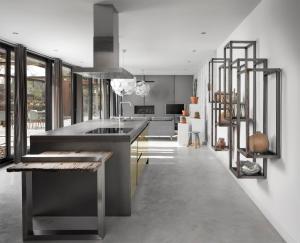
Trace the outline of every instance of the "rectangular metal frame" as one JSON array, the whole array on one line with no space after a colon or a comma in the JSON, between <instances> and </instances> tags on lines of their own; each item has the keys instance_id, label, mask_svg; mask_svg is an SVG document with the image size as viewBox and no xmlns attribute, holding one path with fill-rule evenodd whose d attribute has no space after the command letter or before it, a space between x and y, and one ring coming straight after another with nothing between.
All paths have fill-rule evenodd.
<instances>
[{"instance_id":1,"label":"rectangular metal frame","mask_svg":"<svg viewBox=\"0 0 300 243\"><path fill-rule=\"evenodd\" d=\"M105 221L105 166L103 165L94 173L97 173L97 230L52 230L34 229L33 224L33 217L32 184L32 172L22 172L22 200L23 240L90 240L103 239L105 233L105 229L104 225Z\"/></svg>"},{"instance_id":2,"label":"rectangular metal frame","mask_svg":"<svg viewBox=\"0 0 300 243\"><path fill-rule=\"evenodd\" d=\"M267 177L267 159L278 158L280 157L280 130L281 96L280 98L281 73L281 69L272 69L268 68L268 61L264 58L256 58L256 41L229 41L224 48L224 58L229 59L228 68L223 66L224 84L224 93L227 93L226 79L228 73L228 79L229 107L232 108L236 103L237 107L237 116L234 120L231 114L229 118L230 122L229 135L229 168L237 178L250 178L263 179ZM266 135L267 133L268 90L268 75L275 73L276 77L276 152L270 151L264 154L249 153L249 141L246 139L246 148L240 148L240 132L241 122L246 122L246 138L250 136L250 124L251 122L253 133L256 132L256 124L257 120L256 113L257 106L256 95L257 72L263 72L264 76L263 93L263 131ZM258 158L263 159L263 166L261 173L254 175L245 175L241 173L240 162L241 155L247 158L251 158L255 163ZM241 74L245 73L245 117L241 117L241 112L240 108L241 102ZM253 111L251 118L249 112L249 84L250 80L249 73L253 73L252 80L253 94ZM237 102L234 104L232 100L233 84L233 69L237 69ZM236 50L244 50L244 58L238 58L233 61L233 52ZM233 166L233 154L236 150L237 156L236 167ZM233 141L235 128L236 130L237 144L235 149ZM253 48L252 58L249 58L249 48ZM224 107L228 107L226 98L224 102ZM263 68L258 68L259 64L263 66ZM229 58L227 55L229 50Z\"/></svg>"},{"instance_id":3,"label":"rectangular metal frame","mask_svg":"<svg viewBox=\"0 0 300 243\"><path fill-rule=\"evenodd\" d=\"M248 95L246 98L246 106L248 111L246 113L246 128L246 137L248 138L250 134L249 133L249 93L250 77L250 73L259 73L257 72L263 73L263 133L268 135L268 89L269 75L275 75L276 83L276 90L275 92L276 102L276 151L269 151L265 153L261 154L257 153L251 153L249 149L249 139L246 140L246 148L242 148L238 147L238 152L247 158L253 158L254 160L257 158L270 159L274 159L279 158L281 154L280 147L280 142L281 138L280 129L281 124L280 120L281 114L281 69L275 68L268 68L264 64L264 68L260 68L246 69L239 72L241 76L241 74L245 74L245 82L246 84L245 88ZM253 132L256 132L256 128L254 125ZM254 95L256 98L256 90L254 89ZM252 104L256 103L256 99L254 99ZM253 88L257 87L253 84Z\"/></svg>"},{"instance_id":4,"label":"rectangular metal frame","mask_svg":"<svg viewBox=\"0 0 300 243\"><path fill-rule=\"evenodd\" d=\"M251 48L253 48L252 58L256 60L256 41L230 41L225 45L224 50L224 58L229 60L228 67L229 65L228 72L228 79L229 101L229 107L231 111L232 109L232 74L233 64L232 66L233 60L233 51L236 50L244 50L245 68L248 68L249 50ZM230 114L229 119L229 140L228 144L229 148L229 169L232 170L233 166L233 131L233 124L232 117ZM227 79L227 68L224 68L224 85L225 93L226 95L227 89L226 83ZM225 105L224 105L226 108L227 103L225 98ZM227 51L229 51L229 55L227 58ZM254 77L255 81L256 77Z\"/></svg>"},{"instance_id":5,"label":"rectangular metal frame","mask_svg":"<svg viewBox=\"0 0 300 243\"><path fill-rule=\"evenodd\" d=\"M218 119L219 116L220 118L220 112L218 117L218 110L220 110L222 106L222 104L214 99L215 94L214 87L214 68L216 64L223 64L220 66L224 66L225 59L223 58L212 58L209 62L209 85L210 89L209 92L209 103L211 103L211 143L212 149L213 147L215 151L226 151L228 150L228 146L224 147L226 148L222 150L216 148L217 139L218 126L220 126ZM219 67L218 72L218 78L219 84L218 82L219 90L219 97L220 95L222 86L221 85L221 72Z\"/></svg>"}]
</instances>

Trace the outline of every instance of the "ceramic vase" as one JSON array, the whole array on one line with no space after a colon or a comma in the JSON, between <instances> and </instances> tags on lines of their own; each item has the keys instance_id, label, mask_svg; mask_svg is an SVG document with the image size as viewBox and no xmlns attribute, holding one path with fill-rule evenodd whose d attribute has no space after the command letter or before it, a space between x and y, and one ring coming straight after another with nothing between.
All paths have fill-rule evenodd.
<instances>
[{"instance_id":1,"label":"ceramic vase","mask_svg":"<svg viewBox=\"0 0 300 243\"><path fill-rule=\"evenodd\" d=\"M219 138L217 142L216 148L217 147L219 149L224 150L226 145L225 143L225 139L223 138Z\"/></svg>"},{"instance_id":2,"label":"ceramic vase","mask_svg":"<svg viewBox=\"0 0 300 243\"><path fill-rule=\"evenodd\" d=\"M249 137L249 148L250 152L260 153L264 153L264 152L268 151L269 147L269 142L268 137L264 134L260 132L256 132L256 133L250 136Z\"/></svg>"},{"instance_id":3,"label":"ceramic vase","mask_svg":"<svg viewBox=\"0 0 300 243\"><path fill-rule=\"evenodd\" d=\"M185 116L189 116L189 114L187 110L182 110L182 115Z\"/></svg>"},{"instance_id":4,"label":"ceramic vase","mask_svg":"<svg viewBox=\"0 0 300 243\"><path fill-rule=\"evenodd\" d=\"M194 96L193 96L189 99L191 99L191 104L198 104L198 97Z\"/></svg>"}]
</instances>

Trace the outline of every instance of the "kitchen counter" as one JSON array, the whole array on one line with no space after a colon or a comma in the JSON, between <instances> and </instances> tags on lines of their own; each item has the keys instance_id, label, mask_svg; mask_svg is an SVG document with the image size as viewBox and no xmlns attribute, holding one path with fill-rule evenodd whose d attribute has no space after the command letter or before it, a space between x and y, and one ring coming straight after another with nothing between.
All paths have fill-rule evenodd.
<instances>
[{"instance_id":1,"label":"kitchen counter","mask_svg":"<svg viewBox=\"0 0 300 243\"><path fill-rule=\"evenodd\" d=\"M108 119L92 120L57 129L51 131L47 131L43 133L37 135L33 135L30 137L31 141L43 140L48 139L52 136L55 136L55 140L56 139L61 136L65 137L66 135L70 138L82 138L82 136L90 136L97 137L98 140L113 141L123 141L130 140L132 143L136 138L145 128L148 125L149 121L146 117L145 119L140 119L136 120L132 119L123 120L119 123L118 119ZM132 128L131 132L125 133L107 133L95 134L87 133L98 128Z\"/></svg>"},{"instance_id":2,"label":"kitchen counter","mask_svg":"<svg viewBox=\"0 0 300 243\"><path fill-rule=\"evenodd\" d=\"M38 135L34 135L30 137L30 154L38 154L49 151L95 151L112 152L113 155L110 160L105 166L105 207L107 216L131 216L131 146L138 138L146 133L149 121L146 119L140 120L125 120L120 123L115 119L105 119L88 121L42 133ZM97 180L96 176L90 175L82 175L82 172L74 173L71 178L67 172L63 175L59 173L43 173L35 172L33 175L34 186L33 190L37 192L33 194L35 202L34 215L61 216L67 215L92 216L96 214L96 202L95 187L97 184ZM117 129L119 128L126 129L130 128L133 130L127 131L121 131L117 133L88 133L99 128L102 132L107 128ZM67 206L75 202L78 206L71 209ZM53 192L46 195L42 192L45 190ZM68 197L64 196L64 192L68 192Z\"/></svg>"}]
</instances>

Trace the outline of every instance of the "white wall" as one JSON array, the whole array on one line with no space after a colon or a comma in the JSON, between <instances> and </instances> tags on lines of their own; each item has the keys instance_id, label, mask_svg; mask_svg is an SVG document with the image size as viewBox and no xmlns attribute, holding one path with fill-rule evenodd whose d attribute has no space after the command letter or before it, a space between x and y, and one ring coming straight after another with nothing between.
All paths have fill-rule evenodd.
<instances>
[{"instance_id":1,"label":"white wall","mask_svg":"<svg viewBox=\"0 0 300 243\"><path fill-rule=\"evenodd\" d=\"M231 40L256 40L258 44L258 57L264 58L268 58L270 66L283 69L282 82L282 154L281 159L277 160L268 161L268 176L266 180L237 180L241 186L287 242L300 242L300 163L298 157L300 128L299 130L300 111L299 107L300 99L299 93L300 89L300 0L263 0L257 7L240 25L217 50L217 57L222 57L224 44ZM228 153L216 153L228 169ZM206 88L207 78L202 77L199 81L205 83L201 85ZM198 77L200 77L206 67L202 67L199 73ZM203 96L200 91L201 102L206 102Z\"/></svg>"}]
</instances>

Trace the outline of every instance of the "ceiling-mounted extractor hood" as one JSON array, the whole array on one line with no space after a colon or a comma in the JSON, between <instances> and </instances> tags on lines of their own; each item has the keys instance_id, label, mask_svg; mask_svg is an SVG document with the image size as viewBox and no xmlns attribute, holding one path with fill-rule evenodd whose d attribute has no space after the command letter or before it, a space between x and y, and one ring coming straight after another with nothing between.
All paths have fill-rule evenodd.
<instances>
[{"instance_id":1,"label":"ceiling-mounted extractor hood","mask_svg":"<svg viewBox=\"0 0 300 243\"><path fill-rule=\"evenodd\" d=\"M78 67L74 68L74 72L84 76L97 78L104 79L132 79L133 75L125 69L119 66L119 31L118 26L119 24L118 13L113 5L99 4L95 4L94 7L94 67L88 68L84 68Z\"/></svg>"}]
</instances>

